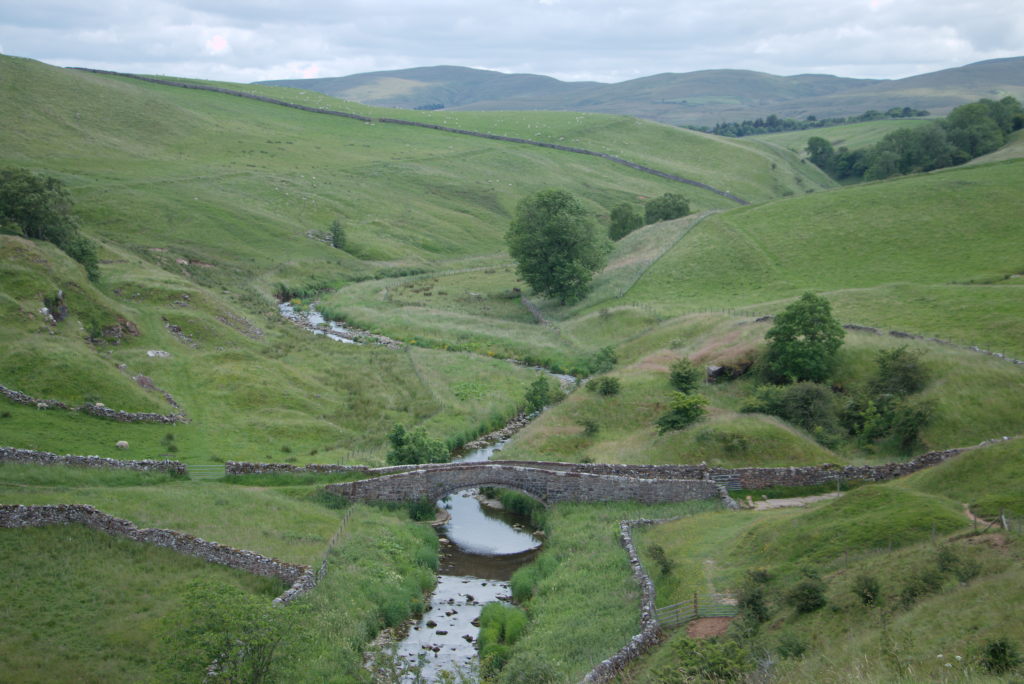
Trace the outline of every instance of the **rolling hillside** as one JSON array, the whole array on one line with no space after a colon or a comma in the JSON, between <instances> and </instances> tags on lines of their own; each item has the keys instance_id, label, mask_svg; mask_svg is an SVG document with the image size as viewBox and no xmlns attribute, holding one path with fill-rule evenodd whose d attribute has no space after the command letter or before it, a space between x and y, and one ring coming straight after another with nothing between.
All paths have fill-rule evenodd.
<instances>
[{"instance_id":1,"label":"rolling hillside","mask_svg":"<svg viewBox=\"0 0 1024 684\"><path fill-rule=\"evenodd\" d=\"M675 125L710 125L769 116L802 118L813 114L819 118L857 115L871 109L880 110L908 106L942 115L956 106L985 97L1024 96L1024 56L980 62L956 68L894 80L853 79L824 75L777 76L753 71L723 70L660 74L613 84L561 82L535 75L511 75L459 67L430 67L329 78L286 80L267 82L276 85L307 89L370 104L413 109L441 105L448 109L477 110L543 110L596 112L637 116Z\"/></svg>"}]
</instances>

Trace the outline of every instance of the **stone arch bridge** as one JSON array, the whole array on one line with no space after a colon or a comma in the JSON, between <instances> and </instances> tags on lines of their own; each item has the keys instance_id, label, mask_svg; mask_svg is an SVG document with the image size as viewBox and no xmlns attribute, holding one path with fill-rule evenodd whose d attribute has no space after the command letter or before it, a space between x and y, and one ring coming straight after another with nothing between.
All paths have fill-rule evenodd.
<instances>
[{"instance_id":1,"label":"stone arch bridge","mask_svg":"<svg viewBox=\"0 0 1024 684\"><path fill-rule=\"evenodd\" d=\"M564 469L503 463L484 462L476 463L424 465L363 480L326 485L327 491L354 501L378 501L399 502L426 499L433 501L463 489L485 486L492 486L521 491L546 505L561 502L595 502L633 500L644 503L673 502L721 497L728 503L732 503L723 487L708 479L641 476L584 472L578 469Z\"/></svg>"}]
</instances>

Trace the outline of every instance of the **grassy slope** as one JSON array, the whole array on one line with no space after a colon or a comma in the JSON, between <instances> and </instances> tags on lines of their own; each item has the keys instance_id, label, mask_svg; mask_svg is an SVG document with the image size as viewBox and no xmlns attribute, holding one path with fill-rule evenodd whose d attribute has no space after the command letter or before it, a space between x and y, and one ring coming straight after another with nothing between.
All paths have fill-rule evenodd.
<instances>
[{"instance_id":1,"label":"grassy slope","mask_svg":"<svg viewBox=\"0 0 1024 684\"><path fill-rule=\"evenodd\" d=\"M838 454L824 448L805 432L769 416L737 413L756 381L750 378L702 387L703 394L711 401L708 417L689 429L658 435L654 422L667 408L672 391L668 381L669 367L674 360L687 356L702 365L717 365L751 357L770 325L720 314L699 314L655 323L646 331L617 346L620 362L611 375L621 380L621 393L608 397L585 391L577 392L533 422L503 451L506 457L524 459L648 463L708 463L722 465L797 465L830 462L879 461L901 457L884 445L867 452L849 447ZM923 430L918 451L969 445L991 437L1024 432L1022 380L1019 367L991 357L926 342L910 342L910 349L919 352L931 379L918 398L935 404L933 421ZM850 332L846 337L834 382L848 388L864 385L875 368L876 353L907 343L893 338ZM584 421L594 421L600 429L596 435L585 435Z\"/></svg>"},{"instance_id":2,"label":"grassy slope","mask_svg":"<svg viewBox=\"0 0 1024 684\"><path fill-rule=\"evenodd\" d=\"M261 595L269 602L281 589L279 583L176 554L172 551L117 538L80 526L0 530L0 564L5 580L3 592L5 633L0 648L0 664L5 682L136 682L149 680L162 656L158 634L163 616L178 602L177 598L192 579L203 578L227 583Z\"/></svg>"},{"instance_id":3,"label":"grassy slope","mask_svg":"<svg viewBox=\"0 0 1024 684\"><path fill-rule=\"evenodd\" d=\"M859 149L873 145L881 140L886 134L899 129L917 127L932 122L927 119L889 119L883 120L817 128L804 130L769 134L755 137L759 141L780 146L791 151L800 156L804 156L808 138L821 137L826 139L836 148L844 146L852 150Z\"/></svg>"},{"instance_id":4,"label":"grassy slope","mask_svg":"<svg viewBox=\"0 0 1024 684\"><path fill-rule=\"evenodd\" d=\"M849 322L846 300L858 323L886 325L899 317L905 330L928 326L928 332L963 339L966 326L957 320L956 309L984 299L986 311L971 316L986 323L973 333L973 343L1013 353L1024 352L1018 291L1001 278L1021 272L1022 237L1014 219L1023 210L1018 187L1024 174L1024 163L1006 162L994 165L951 170L731 211L705 220L655 264L620 301L625 304L644 302L667 314L703 308L749 307L764 311L778 310L782 300L809 290L826 292L841 319ZM915 300L898 297L902 284L924 289L934 304L918 307ZM976 285L961 284L973 280L1000 282L975 293ZM866 293L875 294L873 305L855 306Z\"/></svg>"},{"instance_id":5,"label":"grassy slope","mask_svg":"<svg viewBox=\"0 0 1024 684\"><path fill-rule=\"evenodd\" d=\"M894 681L901 672L914 680L936 681L949 671L934 655L943 652L956 668L957 681L989 681L977 663L986 640L1020 635L1021 617L1013 604L1021 583L1019 535L964 538L953 533L965 531L969 523L960 511L960 501L978 502L997 495L1019 499L1019 465L1024 454L1018 441L965 453L939 466L892 483L855 489L836 501L810 508L758 513L696 515L643 532L641 549L659 543L678 564L670 576L656 575L660 606L684 599L695 591L736 591L750 568L766 568L773 578L766 588L773 615L756 640L759 646L773 651L782 640L803 643L807 650L802 658L776 660L776 677L791 682L835 681L850 682ZM935 566L937 543L947 544L961 557L977 563L979 575L963 584L946 575L933 591L907 608L898 606L898 597L907 577ZM829 607L806 616L797 616L782 600L787 589L800 577L802 568L814 568L826 580ZM881 580L885 609L890 615L889 637L880 629L880 611L862 606L851 591L853 577L867 573ZM652 669L669 661L669 648L642 662L624 681L650 682Z\"/></svg>"}]
</instances>

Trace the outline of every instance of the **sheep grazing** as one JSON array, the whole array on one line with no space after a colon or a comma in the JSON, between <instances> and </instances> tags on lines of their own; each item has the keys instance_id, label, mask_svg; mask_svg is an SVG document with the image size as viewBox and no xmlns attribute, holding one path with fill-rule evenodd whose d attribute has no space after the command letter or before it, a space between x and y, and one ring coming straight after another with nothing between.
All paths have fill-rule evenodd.
<instances>
[{"instance_id":1,"label":"sheep grazing","mask_svg":"<svg viewBox=\"0 0 1024 684\"><path fill-rule=\"evenodd\" d=\"M119 449L124 450L129 448L129 444L127 441L123 440L118 440L120 441L117 441L115 446Z\"/></svg>"}]
</instances>

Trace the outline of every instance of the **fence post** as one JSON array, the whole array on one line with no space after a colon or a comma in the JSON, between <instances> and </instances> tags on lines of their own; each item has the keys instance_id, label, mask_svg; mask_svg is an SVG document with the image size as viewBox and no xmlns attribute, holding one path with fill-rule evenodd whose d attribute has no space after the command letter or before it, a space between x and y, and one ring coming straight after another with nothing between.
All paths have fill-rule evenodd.
<instances>
[{"instance_id":1,"label":"fence post","mask_svg":"<svg viewBox=\"0 0 1024 684\"><path fill-rule=\"evenodd\" d=\"M699 613L699 609L698 596L697 592L695 590L693 599L694 613L695 619L700 617Z\"/></svg>"}]
</instances>

